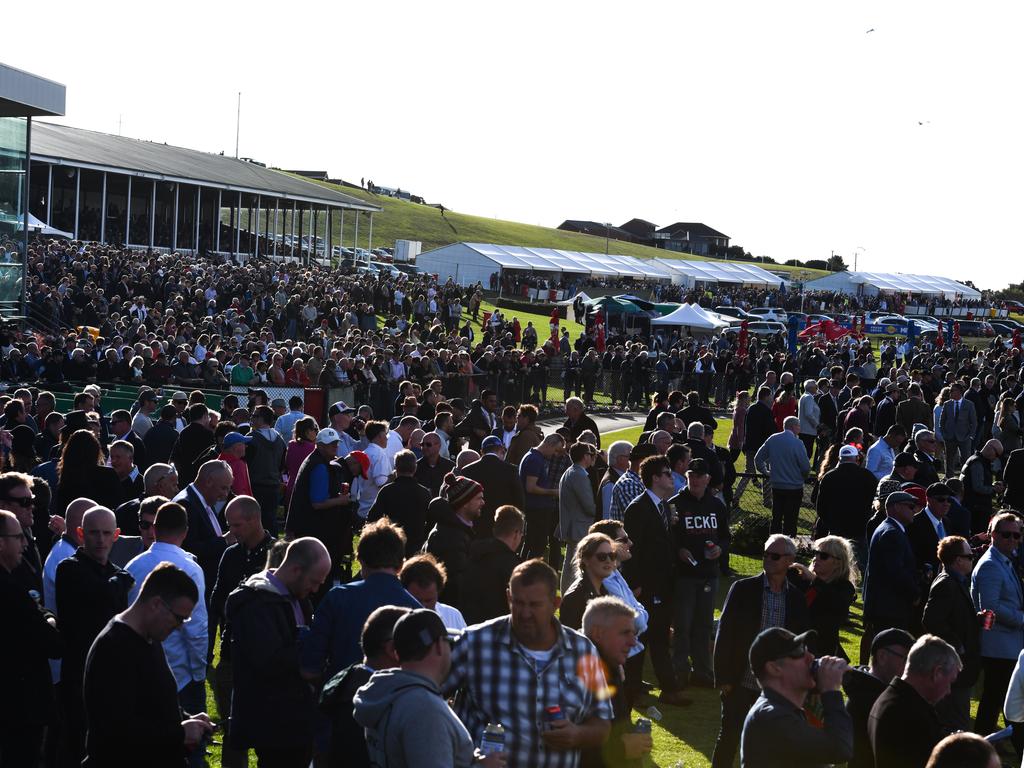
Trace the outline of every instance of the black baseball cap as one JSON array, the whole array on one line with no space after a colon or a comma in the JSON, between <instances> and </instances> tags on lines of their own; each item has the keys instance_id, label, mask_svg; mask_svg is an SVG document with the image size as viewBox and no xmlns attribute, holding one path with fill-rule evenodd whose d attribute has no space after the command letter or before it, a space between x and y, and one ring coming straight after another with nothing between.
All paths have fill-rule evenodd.
<instances>
[{"instance_id":1,"label":"black baseball cap","mask_svg":"<svg viewBox=\"0 0 1024 768\"><path fill-rule=\"evenodd\" d=\"M937 497L948 497L953 495L949 486L942 482L936 482L928 486L926 492L928 497L932 498Z\"/></svg>"},{"instance_id":2,"label":"black baseball cap","mask_svg":"<svg viewBox=\"0 0 1024 768\"><path fill-rule=\"evenodd\" d=\"M709 475L710 473L707 461L702 458L692 459L687 467L687 472L697 475Z\"/></svg>"},{"instance_id":3,"label":"black baseball cap","mask_svg":"<svg viewBox=\"0 0 1024 768\"><path fill-rule=\"evenodd\" d=\"M901 452L895 458L894 463L894 467L919 467L919 463L915 459L912 454Z\"/></svg>"},{"instance_id":4,"label":"black baseball cap","mask_svg":"<svg viewBox=\"0 0 1024 768\"><path fill-rule=\"evenodd\" d=\"M457 639L458 633L450 632L445 626L443 621L435 611L429 609L419 608L411 611L400 618L396 623L392 635L395 652L400 660L410 658L442 638L446 638L451 641Z\"/></svg>"},{"instance_id":5,"label":"black baseball cap","mask_svg":"<svg viewBox=\"0 0 1024 768\"><path fill-rule=\"evenodd\" d=\"M873 657L879 649L897 646L910 649L913 646L915 641L913 636L908 632L904 630L896 628L889 628L878 633L872 641L870 648L870 655Z\"/></svg>"},{"instance_id":6,"label":"black baseball cap","mask_svg":"<svg viewBox=\"0 0 1024 768\"><path fill-rule=\"evenodd\" d=\"M781 627L770 627L757 635L749 650L749 660L751 668L756 675L761 673L767 663L787 657L796 658L802 657L808 646L817 636L816 632L811 630L799 635L795 635L790 631Z\"/></svg>"}]
</instances>

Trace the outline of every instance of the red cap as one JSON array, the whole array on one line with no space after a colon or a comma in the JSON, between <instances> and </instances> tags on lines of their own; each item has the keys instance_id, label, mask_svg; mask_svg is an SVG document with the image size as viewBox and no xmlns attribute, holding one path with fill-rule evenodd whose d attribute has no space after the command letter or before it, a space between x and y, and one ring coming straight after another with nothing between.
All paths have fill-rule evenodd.
<instances>
[{"instance_id":1,"label":"red cap","mask_svg":"<svg viewBox=\"0 0 1024 768\"><path fill-rule=\"evenodd\" d=\"M369 456L363 451L356 450L350 452L346 458L355 458L359 463L361 470L361 477L365 478L367 477L371 462Z\"/></svg>"}]
</instances>

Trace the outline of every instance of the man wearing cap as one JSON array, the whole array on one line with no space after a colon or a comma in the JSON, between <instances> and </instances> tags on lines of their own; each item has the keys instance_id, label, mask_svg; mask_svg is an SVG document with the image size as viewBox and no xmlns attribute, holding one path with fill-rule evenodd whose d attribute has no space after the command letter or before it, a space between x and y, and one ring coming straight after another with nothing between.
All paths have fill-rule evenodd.
<instances>
[{"instance_id":1,"label":"man wearing cap","mask_svg":"<svg viewBox=\"0 0 1024 768\"><path fill-rule=\"evenodd\" d=\"M912 521L917 502L914 496L901 490L888 495L885 504L886 517L874 532L869 545L863 588L864 614L864 630L861 643L861 662L866 662L871 642L875 634L891 627L910 629L914 607L921 598L917 565L907 531Z\"/></svg>"},{"instance_id":2,"label":"man wearing cap","mask_svg":"<svg viewBox=\"0 0 1024 768\"><path fill-rule=\"evenodd\" d=\"M345 457L352 451L358 448L357 442L349 432L353 418L356 414L356 409L349 407L343 401L338 401L330 406L328 410L328 417L330 421L330 425L339 435L340 444L338 454Z\"/></svg>"},{"instance_id":3,"label":"man wearing cap","mask_svg":"<svg viewBox=\"0 0 1024 768\"><path fill-rule=\"evenodd\" d=\"M675 572L673 665L684 688L689 684L710 688L715 684L710 647L712 641L713 617L718 585L719 560L730 538L727 509L722 501L711 493L708 487L710 478L708 466L702 458L691 461L686 472L686 487L667 501L676 519L671 531L678 558L675 564Z\"/></svg>"},{"instance_id":4,"label":"man wearing cap","mask_svg":"<svg viewBox=\"0 0 1024 768\"><path fill-rule=\"evenodd\" d=\"M490 434L481 441L481 458L462 469L462 475L476 481L486 489L485 502L480 517L475 523L473 533L475 540L491 536L495 512L500 506L511 505L523 510L525 503L524 489L516 467L505 461L506 449L500 438Z\"/></svg>"},{"instance_id":5,"label":"man wearing cap","mask_svg":"<svg viewBox=\"0 0 1024 768\"><path fill-rule=\"evenodd\" d=\"M178 414L176 422L176 428L179 433L184 430L188 423L186 411L189 405L188 397L186 393L182 391L175 391L171 398L171 403L175 408Z\"/></svg>"},{"instance_id":6,"label":"man wearing cap","mask_svg":"<svg viewBox=\"0 0 1024 768\"><path fill-rule=\"evenodd\" d=\"M730 768L740 742L743 724L750 708L758 698L759 686L750 665L749 649L759 633L771 627L784 627L794 633L804 632L808 622L806 601L797 589L789 587L787 573L796 556L796 543L784 534L771 534L764 545L763 574L738 580L732 584L723 606L714 647L715 684L721 691L721 724L712 759L712 768ZM804 447L798 442L801 452Z\"/></svg>"},{"instance_id":7,"label":"man wearing cap","mask_svg":"<svg viewBox=\"0 0 1024 768\"><path fill-rule=\"evenodd\" d=\"M746 717L741 738L741 768L758 768L762 767L795 768L843 763L853 755L853 732L851 719L844 704L840 686L848 664L840 658L828 656L819 659L816 672L811 667L814 658L806 645L816 637L813 631L798 636L779 626L762 631L750 647L749 662L762 690ZM817 727L809 722L803 706L811 689L819 692L823 714L823 726Z\"/></svg>"},{"instance_id":8,"label":"man wearing cap","mask_svg":"<svg viewBox=\"0 0 1024 768\"><path fill-rule=\"evenodd\" d=\"M904 484L915 482L917 470L917 462L911 454L904 452L896 454L891 472L879 480L876 492L876 497L883 506L889 494L901 488Z\"/></svg>"},{"instance_id":9,"label":"man wearing cap","mask_svg":"<svg viewBox=\"0 0 1024 768\"><path fill-rule=\"evenodd\" d=\"M440 685L445 681L451 668L451 638L439 616L432 611L420 608L404 615L396 622L392 636L394 649L400 665L397 669L386 669L375 671L367 684L360 688L353 700L355 719L366 728L367 750L373 763L394 768L431 765L467 768L476 762L473 741L467 729L450 708L441 693ZM504 765L504 755L488 758L483 764L490 766Z\"/></svg>"},{"instance_id":10,"label":"man wearing cap","mask_svg":"<svg viewBox=\"0 0 1024 768\"><path fill-rule=\"evenodd\" d=\"M868 735L868 717L875 702L892 679L900 675L905 667L907 655L915 640L908 631L892 628L878 633L871 643L869 664L851 668L844 674L843 685L847 698L847 708L853 724L853 756L848 763L848 768L874 768L874 759Z\"/></svg>"},{"instance_id":11,"label":"man wearing cap","mask_svg":"<svg viewBox=\"0 0 1024 768\"><path fill-rule=\"evenodd\" d=\"M328 549L334 570L332 575L338 575L342 558L351 553L351 539L352 521L346 512L351 502L351 492L342 493L342 474L331 470L331 464L337 457L340 436L333 428L325 428L318 432L315 439L315 448L300 466L290 499L285 528L288 537L312 536L321 540ZM358 465L359 477L364 474L364 466L369 467L369 461L362 452L354 452L344 459L347 466Z\"/></svg>"},{"instance_id":12,"label":"man wearing cap","mask_svg":"<svg viewBox=\"0 0 1024 768\"><path fill-rule=\"evenodd\" d=\"M947 536L960 533L950 529L947 514L950 508L950 490L944 483L934 483L926 489L926 507L915 515L908 531L917 566L919 571L930 567L932 574L937 575L941 566L937 552L939 542Z\"/></svg>"},{"instance_id":13,"label":"man wearing cap","mask_svg":"<svg viewBox=\"0 0 1024 768\"><path fill-rule=\"evenodd\" d=\"M446 567L448 579L440 598L444 602L461 609L463 605L462 598L462 581L468 562L470 544L473 538L473 528L481 513L484 502L484 488L477 482L465 477L449 474L445 479L440 495L447 503L442 509L441 515L427 537L422 550L435 556Z\"/></svg>"},{"instance_id":14,"label":"man wearing cap","mask_svg":"<svg viewBox=\"0 0 1024 768\"><path fill-rule=\"evenodd\" d=\"M254 438L245 436L237 432L233 431L226 434L222 442L222 452L216 457L231 466L233 479L232 484L232 490L234 494L239 495L252 496L252 489L250 481L248 466L244 460L247 446Z\"/></svg>"},{"instance_id":15,"label":"man wearing cap","mask_svg":"<svg viewBox=\"0 0 1024 768\"><path fill-rule=\"evenodd\" d=\"M865 556L864 535L865 526L871 515L871 504L875 496L877 480L872 473L860 465L860 450L854 445L843 445L839 450L839 463L822 477L819 486L816 504L818 518L815 524L814 537L819 538L829 535L836 535L852 540L858 553L858 558L862 564Z\"/></svg>"}]
</instances>

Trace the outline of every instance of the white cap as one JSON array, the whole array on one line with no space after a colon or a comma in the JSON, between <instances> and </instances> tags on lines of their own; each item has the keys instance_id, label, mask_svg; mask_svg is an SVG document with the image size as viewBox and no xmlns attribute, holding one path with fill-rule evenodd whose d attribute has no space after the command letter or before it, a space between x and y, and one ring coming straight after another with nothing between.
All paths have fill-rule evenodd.
<instances>
[{"instance_id":1,"label":"white cap","mask_svg":"<svg viewBox=\"0 0 1024 768\"><path fill-rule=\"evenodd\" d=\"M859 456L860 452L854 445L845 445L840 448L839 455L839 459L854 458Z\"/></svg>"},{"instance_id":2,"label":"white cap","mask_svg":"<svg viewBox=\"0 0 1024 768\"><path fill-rule=\"evenodd\" d=\"M337 431L332 428L324 428L317 433L315 443L324 445L340 442L340 437Z\"/></svg>"}]
</instances>

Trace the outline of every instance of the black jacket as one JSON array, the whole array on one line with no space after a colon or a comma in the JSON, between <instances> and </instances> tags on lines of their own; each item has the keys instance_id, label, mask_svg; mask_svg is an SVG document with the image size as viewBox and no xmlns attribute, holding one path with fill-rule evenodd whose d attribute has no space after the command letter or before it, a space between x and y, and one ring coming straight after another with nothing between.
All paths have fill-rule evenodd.
<instances>
[{"instance_id":1,"label":"black jacket","mask_svg":"<svg viewBox=\"0 0 1024 768\"><path fill-rule=\"evenodd\" d=\"M367 521L372 522L386 516L402 528L406 535L406 558L416 554L421 550L426 537L426 512L432 498L431 491L423 486L413 476L396 476L396 478L382 487L368 512Z\"/></svg>"},{"instance_id":2,"label":"black jacket","mask_svg":"<svg viewBox=\"0 0 1024 768\"><path fill-rule=\"evenodd\" d=\"M242 747L270 746L279 749L291 746L305 749L312 740L315 702L314 689L302 677L300 671L300 634L291 602L278 591L263 572L251 577L229 595L225 610L231 642L231 657L234 688L231 711L231 736L236 745ZM304 600L302 606L306 627L311 615L311 606Z\"/></svg>"},{"instance_id":3,"label":"black jacket","mask_svg":"<svg viewBox=\"0 0 1024 768\"><path fill-rule=\"evenodd\" d=\"M490 538L496 509L504 505L511 505L522 511L525 507L525 491L517 468L492 454L488 454L468 465L462 471L462 475L480 483L484 490L484 504L479 518L474 522L474 539Z\"/></svg>"},{"instance_id":4,"label":"black jacket","mask_svg":"<svg viewBox=\"0 0 1024 768\"><path fill-rule=\"evenodd\" d=\"M721 500L707 491L699 500L685 488L666 502L675 510L678 520L672 527L674 549L686 548L697 563L693 565L677 556L675 563L678 575L689 578L711 578L717 576L719 571L719 561L706 559L706 542L711 542L721 547L727 547L731 537L728 525L728 512Z\"/></svg>"},{"instance_id":5,"label":"black jacket","mask_svg":"<svg viewBox=\"0 0 1024 768\"><path fill-rule=\"evenodd\" d=\"M0 652L7 665L4 677L4 695L0 697L0 716L7 728L21 724L43 724L51 721L54 713L54 694L48 658L61 658L63 647L60 632L46 621L50 613L42 609L23 587L4 568L0 566L0 613L8 630L0 633Z\"/></svg>"},{"instance_id":6,"label":"black jacket","mask_svg":"<svg viewBox=\"0 0 1024 768\"><path fill-rule=\"evenodd\" d=\"M774 418L770 407L759 402L755 402L748 409L746 415L746 426L744 443L742 447L743 451L757 451L766 440L776 431Z\"/></svg>"},{"instance_id":7,"label":"black jacket","mask_svg":"<svg viewBox=\"0 0 1024 768\"><path fill-rule=\"evenodd\" d=\"M946 734L940 723L934 707L930 705L902 678L894 678L878 698L873 706L868 719L868 734L875 759L875 768L924 768L934 747Z\"/></svg>"},{"instance_id":8,"label":"black jacket","mask_svg":"<svg viewBox=\"0 0 1024 768\"><path fill-rule=\"evenodd\" d=\"M162 420L155 423L146 433L143 439L143 443L146 449L147 459L151 464L158 463L169 463L179 436L173 424Z\"/></svg>"},{"instance_id":9,"label":"black jacket","mask_svg":"<svg viewBox=\"0 0 1024 768\"><path fill-rule=\"evenodd\" d=\"M1010 452L1003 470L1002 478L1007 487L1004 498L1004 503L1008 506L1019 511L1024 511L1024 448L1020 448Z\"/></svg>"},{"instance_id":10,"label":"black jacket","mask_svg":"<svg viewBox=\"0 0 1024 768\"><path fill-rule=\"evenodd\" d=\"M267 554L276 539L267 532L262 540L253 550L249 550L239 541L225 549L218 565L216 581L211 594L208 615L211 638L216 632L219 626L224 629L224 611L228 596L248 578L264 570L267 562ZM226 658L230 652L230 643L221 643L221 657Z\"/></svg>"},{"instance_id":11,"label":"black jacket","mask_svg":"<svg viewBox=\"0 0 1024 768\"><path fill-rule=\"evenodd\" d=\"M251 484L255 486L280 486L282 479L282 468L284 464L286 449L286 442L273 429L274 439L270 441L257 430L250 430L252 441L247 447L245 457L250 476Z\"/></svg>"},{"instance_id":12,"label":"black jacket","mask_svg":"<svg viewBox=\"0 0 1024 768\"><path fill-rule=\"evenodd\" d=\"M122 485L114 469L104 466L91 467L79 478L67 478L63 481L58 481L55 503L55 510L63 514L69 504L80 496L91 499L98 505L114 510L124 501Z\"/></svg>"},{"instance_id":13,"label":"black jacket","mask_svg":"<svg viewBox=\"0 0 1024 768\"><path fill-rule=\"evenodd\" d=\"M790 584L804 594L808 615L808 626L818 633L813 649L816 656L830 655L845 656L839 640L839 628L849 619L849 609L857 592L850 580L840 579L829 582L816 579L812 582L806 581L791 570L789 574Z\"/></svg>"},{"instance_id":14,"label":"black jacket","mask_svg":"<svg viewBox=\"0 0 1024 768\"><path fill-rule=\"evenodd\" d=\"M195 479L197 471L194 465L196 458L212 445L216 443L213 431L198 422L193 422L184 428L178 436L177 441L171 453L171 460L178 472L180 487L192 483Z\"/></svg>"},{"instance_id":15,"label":"black jacket","mask_svg":"<svg viewBox=\"0 0 1024 768\"><path fill-rule=\"evenodd\" d=\"M847 768L874 768L874 760L871 746L868 736L868 717L875 702L886 688L887 683L871 674L866 667L854 667L844 674L843 687L847 697L847 709L853 723L854 743L854 751L852 759L848 763Z\"/></svg>"},{"instance_id":16,"label":"black jacket","mask_svg":"<svg viewBox=\"0 0 1024 768\"><path fill-rule=\"evenodd\" d=\"M559 620L563 626L582 631L582 622L583 614L589 601L597 597L607 595L607 591L602 586L599 592L595 591L591 581L586 575L577 578L563 594L559 612Z\"/></svg>"},{"instance_id":17,"label":"black jacket","mask_svg":"<svg viewBox=\"0 0 1024 768\"><path fill-rule=\"evenodd\" d=\"M877 486L877 479L870 471L853 462L845 462L839 464L823 476L819 485L816 503L818 518L815 524L814 535L817 539L831 534L857 541L863 540L866 524L872 513L872 504Z\"/></svg>"},{"instance_id":18,"label":"black jacket","mask_svg":"<svg viewBox=\"0 0 1024 768\"><path fill-rule=\"evenodd\" d=\"M502 541L493 538L475 541L471 544L463 584L464 617L470 625L508 614L509 609L506 591L512 571L520 561L518 556Z\"/></svg>"},{"instance_id":19,"label":"black jacket","mask_svg":"<svg viewBox=\"0 0 1024 768\"><path fill-rule=\"evenodd\" d=\"M462 587L469 558L469 551L472 538L472 528L461 521L448 507L448 513L441 517L430 532L423 547L423 551L432 554L444 565L447 572L447 579L445 587L440 596L440 600L461 610L465 604L462 594Z\"/></svg>"},{"instance_id":20,"label":"black jacket","mask_svg":"<svg viewBox=\"0 0 1024 768\"><path fill-rule=\"evenodd\" d=\"M59 563L57 567L55 581L56 600L60 631L65 644L61 674L62 684L74 684L80 686L88 652L96 637L114 615L126 609L128 605L128 594L135 581L130 574L109 562L102 566L87 556L81 546L75 554Z\"/></svg>"},{"instance_id":21,"label":"black jacket","mask_svg":"<svg viewBox=\"0 0 1024 768\"><path fill-rule=\"evenodd\" d=\"M567 419L563 426L569 429L571 439L570 444L576 442L579 436L585 431L592 431L597 438L597 448L601 449L601 442L600 431L592 418L586 414L582 414L576 422L572 422Z\"/></svg>"},{"instance_id":22,"label":"black jacket","mask_svg":"<svg viewBox=\"0 0 1024 768\"><path fill-rule=\"evenodd\" d=\"M980 675L981 665L980 626L969 588L969 579L962 582L954 575L943 570L933 581L923 613L922 624L924 631L939 636L956 649L960 656L963 667L954 684L957 687L972 687Z\"/></svg>"},{"instance_id":23,"label":"black jacket","mask_svg":"<svg viewBox=\"0 0 1024 768\"><path fill-rule=\"evenodd\" d=\"M715 685L720 688L724 685L738 686L749 667L748 653L753 640L760 632L762 601L766 585L764 573L755 576L741 579L733 583L728 593L721 613L714 649L714 663ZM803 594L798 589L787 589L786 596L784 627L798 635L808 629L808 616Z\"/></svg>"},{"instance_id":24,"label":"black jacket","mask_svg":"<svg viewBox=\"0 0 1024 768\"><path fill-rule=\"evenodd\" d=\"M367 683L374 671L360 661L344 669L332 677L324 686L320 697L319 710L329 719L331 732L329 754L327 765L331 768L372 768L367 750L364 728L356 722L353 716L353 700L357 690Z\"/></svg>"},{"instance_id":25,"label":"black jacket","mask_svg":"<svg viewBox=\"0 0 1024 768\"><path fill-rule=\"evenodd\" d=\"M195 555L197 563L203 569L207 599L216 581L217 568L227 543L222 536L218 536L213 526L208 513L198 491L193 485L189 485L173 499L185 507L188 517L188 532L182 546L187 551ZM218 515L218 521L222 532L228 530L222 511Z\"/></svg>"},{"instance_id":26,"label":"black jacket","mask_svg":"<svg viewBox=\"0 0 1024 768\"><path fill-rule=\"evenodd\" d=\"M714 418L710 409L705 406L698 405L694 406L686 406L675 414L681 420L688 426L690 423L697 422L717 428L717 422Z\"/></svg>"},{"instance_id":27,"label":"black jacket","mask_svg":"<svg viewBox=\"0 0 1024 768\"><path fill-rule=\"evenodd\" d=\"M645 607L652 605L655 598L666 602L671 599L674 585L676 551L662 518L649 493L645 493L628 505L624 511L624 528L633 542L632 557L623 564L622 574L632 589L641 588L639 598Z\"/></svg>"},{"instance_id":28,"label":"black jacket","mask_svg":"<svg viewBox=\"0 0 1024 768\"><path fill-rule=\"evenodd\" d=\"M937 554L938 536L926 512L922 510L916 514L907 530L918 571L922 571L926 564L931 566L933 575L941 569Z\"/></svg>"},{"instance_id":29,"label":"black jacket","mask_svg":"<svg viewBox=\"0 0 1024 768\"><path fill-rule=\"evenodd\" d=\"M427 463L425 458L420 458L417 462L417 468L415 476L416 481L430 490L433 498L438 496L442 485L444 476L455 469L455 462L438 456L438 462L432 467Z\"/></svg>"}]
</instances>

